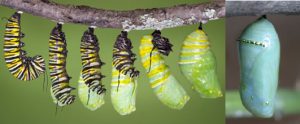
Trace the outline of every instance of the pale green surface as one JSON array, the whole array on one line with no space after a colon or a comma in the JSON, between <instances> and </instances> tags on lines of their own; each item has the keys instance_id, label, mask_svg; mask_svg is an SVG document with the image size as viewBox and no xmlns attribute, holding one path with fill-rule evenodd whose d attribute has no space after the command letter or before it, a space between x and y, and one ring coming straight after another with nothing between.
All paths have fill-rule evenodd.
<instances>
[{"instance_id":1,"label":"pale green surface","mask_svg":"<svg viewBox=\"0 0 300 124\"><path fill-rule=\"evenodd\" d=\"M153 49L153 46L152 41L153 37L150 35L146 35L141 39L141 43L139 48L140 50L140 55L142 59L141 60L145 69L144 69L148 74L149 82L155 93L160 101L167 106L173 109L182 109L189 100L190 98L179 82L177 80L172 74L169 69L168 65L166 65L164 60L162 57L163 55L159 53L157 48ZM151 68L149 71L150 65L150 59L151 59ZM150 58L150 54L152 51L152 55L151 58ZM165 76L168 75L170 76Z\"/></svg>"},{"instance_id":2,"label":"pale green surface","mask_svg":"<svg viewBox=\"0 0 300 124\"><path fill-rule=\"evenodd\" d=\"M211 52L210 48L202 48L194 49L186 48L182 48L182 53L184 52L193 53L192 55L188 56L183 56L179 57L180 61L179 62L179 66L182 72L192 85L192 88L197 91L202 98L216 98L221 97L223 96L221 90L218 77L216 71L217 66L216 63L217 59L216 61L214 54ZM188 36L184 42L183 40L183 47L186 46L191 45L195 45L199 46L205 44L205 45L210 43L209 39L205 34L201 34L196 31L195 31L188 35ZM200 43L196 41L195 40L195 39L200 40L206 40L207 42ZM192 63L180 63L183 61L188 61Z\"/></svg>"},{"instance_id":3,"label":"pale green surface","mask_svg":"<svg viewBox=\"0 0 300 124\"><path fill-rule=\"evenodd\" d=\"M156 94L162 103L163 103L169 107L175 109L182 109L186 104L189 100L190 98L187 94L186 92L174 77L175 76L171 75L166 79L165 83L155 88L154 89L155 94Z\"/></svg>"},{"instance_id":4,"label":"pale green surface","mask_svg":"<svg viewBox=\"0 0 300 124\"><path fill-rule=\"evenodd\" d=\"M133 50L137 55L137 60L134 64L141 73L138 82L136 101L136 111L128 116L120 116L114 109L112 105L110 96L111 90L110 86L111 78L112 48L117 36L121 30L113 29L96 29L95 32L99 39L100 47L100 57L106 64L102 66L101 72L108 77L103 79L103 83L108 90L104 99L106 103L100 108L93 112L84 107L77 96L74 104L63 108L62 113L59 108L57 115L55 117L55 104L53 104L49 91L45 92L42 91L42 77L36 80L29 82L20 81L14 78L9 72L4 63L3 50L0 48L0 116L1 124L80 124L84 123L95 124L116 124L114 123L129 124L139 123L148 124L183 124L187 123L194 124L225 124L225 114L224 97L217 99L201 99L198 94L191 89L190 85L180 72L177 63L182 41L189 34L196 29L199 25L192 25L168 29L164 29L162 32L164 36L168 37L174 46L173 51L165 60L170 67L172 73L181 84L190 96L191 100L180 111L171 109L163 105L156 97L149 85L147 76L141 64L138 50L140 38L145 35L153 32L153 30L129 32L129 37L132 41L133 45ZM48 68L48 41L51 29L55 26L54 22L24 13L22 17L22 29L26 36L23 40L26 44L25 48L30 56L41 54L45 57L46 64ZM106 0L59 0L65 3L83 4L101 8L108 8L122 10L127 9L160 7L171 6L186 3L201 3L201 0ZM80 47L80 40L84 31L87 29L87 26L75 24L65 24L63 29L66 34L69 49L67 65L68 74L73 77L70 81L70 85L77 88L79 76L81 70ZM219 20L211 21L204 25L206 33L210 36L213 51L216 55L218 68L217 73L224 90L225 72L225 20ZM4 7L0 7L0 17L9 17L14 11ZM0 21L0 38L3 38L3 32L6 21ZM77 89L71 93L77 95ZM0 42L0 46L3 46L3 42Z\"/></svg>"},{"instance_id":5,"label":"pale green surface","mask_svg":"<svg viewBox=\"0 0 300 124\"><path fill-rule=\"evenodd\" d=\"M137 80L136 79L126 75L120 74L120 79L117 75L112 78L112 82L118 82L119 78L120 80L120 84L112 83L111 86L111 97L113 106L116 111L121 115L127 115L135 111L136 109L135 105L136 99ZM128 79L131 81L127 84L122 84L122 80L125 80ZM119 71L114 68L113 68L112 72L117 72Z\"/></svg>"},{"instance_id":6,"label":"pale green surface","mask_svg":"<svg viewBox=\"0 0 300 124\"><path fill-rule=\"evenodd\" d=\"M274 112L275 118L279 118L290 115L300 114L300 105L299 107L300 99L300 92L299 90L287 89L282 88L278 90L277 93L275 100L275 114ZM249 112L247 110L243 105L240 98L239 91L235 90L231 90L233 91L227 91L226 94L226 117L234 118L238 118L253 117L253 115Z\"/></svg>"},{"instance_id":7,"label":"pale green surface","mask_svg":"<svg viewBox=\"0 0 300 124\"><path fill-rule=\"evenodd\" d=\"M251 40L257 42L266 44L266 47L264 47L252 44L239 42L239 57L241 77L240 86L240 90L242 102L245 107L249 111L253 114L258 117L266 118L270 118L274 113L275 98L277 90L279 70L280 56L280 42L277 34L276 29L270 21L262 17L247 26L242 33L240 37L241 40Z\"/></svg>"},{"instance_id":8,"label":"pale green surface","mask_svg":"<svg viewBox=\"0 0 300 124\"><path fill-rule=\"evenodd\" d=\"M92 91L89 92L89 88L84 82L83 78L80 76L78 83L78 96L80 100L83 105L84 106L89 109L89 110L94 111L101 107L105 102L104 100L105 94L106 93L102 93L101 95L98 95L96 92Z\"/></svg>"}]
</instances>

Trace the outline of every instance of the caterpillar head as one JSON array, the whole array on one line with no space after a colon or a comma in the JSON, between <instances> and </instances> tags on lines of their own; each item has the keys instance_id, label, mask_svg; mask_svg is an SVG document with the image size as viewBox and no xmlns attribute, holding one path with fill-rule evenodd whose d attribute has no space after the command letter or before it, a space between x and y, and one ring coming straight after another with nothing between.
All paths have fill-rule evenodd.
<instances>
[{"instance_id":1,"label":"caterpillar head","mask_svg":"<svg viewBox=\"0 0 300 124\"><path fill-rule=\"evenodd\" d=\"M12 21L19 22L20 20L21 14L24 12L20 11L15 12L12 16L11 16L9 20Z\"/></svg>"},{"instance_id":2,"label":"caterpillar head","mask_svg":"<svg viewBox=\"0 0 300 124\"><path fill-rule=\"evenodd\" d=\"M152 41L152 43L155 49L156 47L160 53L167 56L169 55L170 51L172 51L172 46L173 46L169 41L169 39L161 36L161 32L159 30L155 30L152 34L153 38Z\"/></svg>"},{"instance_id":3,"label":"caterpillar head","mask_svg":"<svg viewBox=\"0 0 300 124\"><path fill-rule=\"evenodd\" d=\"M85 31L81 40L84 42L86 42L96 45L98 45L98 39L96 35L94 35L94 27L89 27L87 31Z\"/></svg>"},{"instance_id":4,"label":"caterpillar head","mask_svg":"<svg viewBox=\"0 0 300 124\"><path fill-rule=\"evenodd\" d=\"M61 22L57 23L57 24L53 29L51 33L52 36L61 38L63 42L64 40L65 42L65 35L63 31L62 33L62 24L64 23L59 23Z\"/></svg>"},{"instance_id":5,"label":"caterpillar head","mask_svg":"<svg viewBox=\"0 0 300 124\"><path fill-rule=\"evenodd\" d=\"M122 31L120 35L118 35L117 39L114 45L114 48L116 48L120 50L125 50L127 51L133 48L132 45L131 41L128 37L127 38L128 34L126 31Z\"/></svg>"}]
</instances>

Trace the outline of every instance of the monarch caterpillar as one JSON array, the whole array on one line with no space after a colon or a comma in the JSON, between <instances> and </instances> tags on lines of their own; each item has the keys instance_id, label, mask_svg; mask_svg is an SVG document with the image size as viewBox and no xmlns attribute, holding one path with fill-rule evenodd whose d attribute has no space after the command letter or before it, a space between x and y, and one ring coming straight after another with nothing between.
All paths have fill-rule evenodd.
<instances>
[{"instance_id":1,"label":"monarch caterpillar","mask_svg":"<svg viewBox=\"0 0 300 124\"><path fill-rule=\"evenodd\" d=\"M133 49L131 41L127 36L129 34L125 31L122 31L120 35L119 34L114 45L113 52L113 61L112 66L113 64L112 70L111 97L113 105L115 109L119 114L124 115L130 114L132 112L136 110L135 105L136 90L137 82L136 77L138 77L139 73L133 66L135 59L135 54L131 51L132 47Z\"/></svg>"},{"instance_id":2,"label":"monarch caterpillar","mask_svg":"<svg viewBox=\"0 0 300 124\"><path fill-rule=\"evenodd\" d=\"M50 78L52 82L51 93L53 99L57 106L64 106L73 103L75 99L75 95L70 95L70 93L74 88L70 87L69 85L69 81L71 78L67 73L66 69L66 65L67 49L67 45L64 32L62 30L62 23L57 23L57 24L53 29L50 35L49 44L49 64Z\"/></svg>"},{"instance_id":3,"label":"monarch caterpillar","mask_svg":"<svg viewBox=\"0 0 300 124\"><path fill-rule=\"evenodd\" d=\"M104 76L100 74L100 69L103 64L104 64L100 59L98 52L99 52L98 39L96 35L94 35L94 28L96 27L89 27L87 31L85 31L82 37L81 42L80 50L81 54L82 65L83 67L82 69L78 87L78 91L79 97L81 101L87 108L91 110L95 110L104 104L104 94L106 90L103 84L102 86L101 80Z\"/></svg>"},{"instance_id":4,"label":"monarch caterpillar","mask_svg":"<svg viewBox=\"0 0 300 124\"><path fill-rule=\"evenodd\" d=\"M141 40L140 51L140 57L141 55L143 65L146 70L149 70L148 75L150 82L150 84L160 101L171 108L176 109L181 109L186 104L190 97L187 94L183 88L178 82L175 78L170 72L168 67L165 63L161 55L162 54L168 56L171 50L172 45L170 44L168 39L164 37L161 36L161 31L157 30L150 35L143 36Z\"/></svg>"},{"instance_id":5,"label":"monarch caterpillar","mask_svg":"<svg viewBox=\"0 0 300 124\"><path fill-rule=\"evenodd\" d=\"M13 76L20 80L27 81L33 80L37 78L42 74L45 72L45 60L39 55L37 55L33 57L28 57L26 56L27 52L21 49L21 48L25 46L25 43L21 41L21 38L24 38L25 34L21 32L20 20L22 12L23 13L22 11L18 11L13 14L8 20L7 25L6 23L6 28L4 36L4 56L6 64L6 65Z\"/></svg>"},{"instance_id":6,"label":"monarch caterpillar","mask_svg":"<svg viewBox=\"0 0 300 124\"><path fill-rule=\"evenodd\" d=\"M201 23L198 29L187 36L187 37L183 43L181 52L180 56L179 65L181 71L188 80L192 83L193 87L196 91L200 93L201 97L206 98L214 98L221 97L222 95L219 82L216 71L216 61L214 55L210 49L209 45L210 45L208 38L206 34L202 29L202 23Z\"/></svg>"},{"instance_id":7,"label":"monarch caterpillar","mask_svg":"<svg viewBox=\"0 0 300 124\"><path fill-rule=\"evenodd\" d=\"M241 35L238 43L239 49L240 70L241 74L240 94L242 102L246 109L256 116L261 117L271 117L274 112L274 101L276 93L278 81L279 66L280 54L280 45L278 36L274 27L271 22L267 20L265 15L257 20L246 27Z\"/></svg>"}]
</instances>

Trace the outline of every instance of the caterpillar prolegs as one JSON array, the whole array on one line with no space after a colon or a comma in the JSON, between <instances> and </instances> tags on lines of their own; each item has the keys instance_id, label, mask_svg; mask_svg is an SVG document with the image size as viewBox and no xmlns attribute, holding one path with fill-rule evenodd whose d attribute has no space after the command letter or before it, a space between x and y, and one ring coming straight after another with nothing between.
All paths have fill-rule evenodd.
<instances>
[{"instance_id":1,"label":"caterpillar prolegs","mask_svg":"<svg viewBox=\"0 0 300 124\"><path fill-rule=\"evenodd\" d=\"M114 45L113 52L113 65L112 70L111 97L113 105L115 109L119 114L124 115L130 114L132 112L136 110L135 105L136 89L137 85L137 81L136 77L139 75L139 71L136 70L133 66L135 59L135 54L130 50L134 47L132 47L131 40L127 37L127 33L126 31L122 31L120 35L118 36Z\"/></svg>"},{"instance_id":2,"label":"caterpillar prolegs","mask_svg":"<svg viewBox=\"0 0 300 124\"><path fill-rule=\"evenodd\" d=\"M106 91L104 87L101 82L101 79L104 77L100 72L101 67L104 63L101 61L98 53L100 48L99 47L98 39L96 35L94 33L94 28L96 27L89 27L87 31L85 31L82 37L81 42L80 50L81 54L82 65L83 67L81 73L78 87L78 91L79 97L84 106L91 110L95 110L104 104L104 95Z\"/></svg>"},{"instance_id":3,"label":"caterpillar prolegs","mask_svg":"<svg viewBox=\"0 0 300 124\"><path fill-rule=\"evenodd\" d=\"M170 72L168 67L165 63L161 55L161 54L165 55L169 55L172 46L167 38L161 36L161 32L157 30L152 33L152 35L148 35L144 36L141 40L140 48L140 54L144 68L148 71L148 77L150 81L151 88L153 88L155 93L161 102L168 106L169 107L175 109L182 109L189 99L190 98L182 87L175 78Z\"/></svg>"},{"instance_id":4,"label":"caterpillar prolegs","mask_svg":"<svg viewBox=\"0 0 300 124\"><path fill-rule=\"evenodd\" d=\"M206 34L203 30L202 28L202 24L200 24L199 29L198 29L187 36L187 37L183 43L179 61L179 66L182 72L192 85L193 89L200 93L200 96L204 98L215 98L223 96L221 90L219 82L216 71L216 62L215 57L210 48L208 38Z\"/></svg>"},{"instance_id":5,"label":"caterpillar prolegs","mask_svg":"<svg viewBox=\"0 0 300 124\"><path fill-rule=\"evenodd\" d=\"M4 36L4 56L6 64L6 65L13 76L20 80L27 81L33 80L37 78L42 74L45 74L45 60L39 55L32 57L28 57L26 56L27 52L21 49L21 48L25 46L25 43L20 40L25 36L21 31L20 21L21 15L23 12L22 11L18 11L13 14L8 20L5 31Z\"/></svg>"},{"instance_id":6,"label":"caterpillar prolegs","mask_svg":"<svg viewBox=\"0 0 300 124\"><path fill-rule=\"evenodd\" d=\"M261 117L271 117L274 112L274 105L277 88L278 83L278 79L280 58L280 45L278 36L276 30L271 22L264 16L247 26L241 35L238 43L239 49L240 71L241 80L240 89L240 94L242 102L246 109L256 116Z\"/></svg>"},{"instance_id":7,"label":"caterpillar prolegs","mask_svg":"<svg viewBox=\"0 0 300 124\"><path fill-rule=\"evenodd\" d=\"M66 41L64 32L62 30L62 23L57 23L57 24L53 29L50 35L49 44L49 64L50 78L52 82L51 93L53 99L57 106L63 106L68 105L74 102L76 96L72 95L71 96L71 91L76 88L74 88L69 86L69 80L72 78L67 74L66 65L66 60L68 51L67 50L67 43Z\"/></svg>"}]
</instances>

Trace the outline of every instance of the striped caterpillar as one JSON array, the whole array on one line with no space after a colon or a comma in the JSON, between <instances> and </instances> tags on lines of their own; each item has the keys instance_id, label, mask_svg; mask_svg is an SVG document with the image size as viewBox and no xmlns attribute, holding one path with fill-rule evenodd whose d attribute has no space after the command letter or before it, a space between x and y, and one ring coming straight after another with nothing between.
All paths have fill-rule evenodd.
<instances>
[{"instance_id":1,"label":"striped caterpillar","mask_svg":"<svg viewBox=\"0 0 300 124\"><path fill-rule=\"evenodd\" d=\"M169 107L175 109L182 109L189 99L190 98L182 87L175 78L170 72L168 67L165 63L161 55L162 54L168 56L171 50L172 45L170 44L168 39L164 37L161 36L161 31L157 30L152 33L152 35L148 35L144 36L141 40L140 51L140 57L141 55L143 65L146 70L149 70L147 75L150 81L151 88L153 88L155 93L162 103L163 103Z\"/></svg>"},{"instance_id":2,"label":"striped caterpillar","mask_svg":"<svg viewBox=\"0 0 300 124\"><path fill-rule=\"evenodd\" d=\"M96 35L94 35L94 28L96 27L89 27L87 31L84 32L83 36L82 36L80 49L81 55L82 64L83 68L82 69L78 87L78 94L81 101L87 108L91 110L95 110L104 104L104 94L106 90L102 84L100 80L104 77L100 72L101 67L104 63L101 61L98 53L100 48L99 47L98 39Z\"/></svg>"},{"instance_id":3,"label":"striped caterpillar","mask_svg":"<svg viewBox=\"0 0 300 124\"><path fill-rule=\"evenodd\" d=\"M21 38L24 38L25 35L21 31L20 21L21 15L23 12L21 11L17 11L19 12L16 12L9 18L7 23L6 26L4 37L4 56L6 64L6 65L13 76L20 80L27 81L33 80L37 78L42 74L44 73L45 75L45 60L39 55L32 57L28 57L26 56L27 52L21 49L21 48L25 46L25 43L21 41Z\"/></svg>"},{"instance_id":4,"label":"striped caterpillar","mask_svg":"<svg viewBox=\"0 0 300 124\"><path fill-rule=\"evenodd\" d=\"M202 27L202 23L201 23L198 29L187 36L187 37L183 43L179 61L179 66L182 72L192 85L195 90L200 93L200 96L204 98L215 98L223 96L221 90L219 82L216 71L216 62L215 57L213 53L210 49L208 38L206 34L203 30Z\"/></svg>"},{"instance_id":5,"label":"striped caterpillar","mask_svg":"<svg viewBox=\"0 0 300 124\"><path fill-rule=\"evenodd\" d=\"M139 73L133 66L135 59L135 54L130 50L134 47L132 47L131 40L126 36L128 35L126 31L122 31L120 35L118 36L114 45L113 52L113 65L112 70L111 97L113 105L115 109L119 114L124 115L130 114L132 112L136 110L135 106L135 102L136 92L137 81L136 77L138 77Z\"/></svg>"},{"instance_id":6,"label":"striped caterpillar","mask_svg":"<svg viewBox=\"0 0 300 124\"><path fill-rule=\"evenodd\" d=\"M67 47L67 43L66 41L64 32L62 30L62 23L57 23L57 24L53 29L50 35L51 35L49 41L49 64L50 78L52 82L51 93L53 99L57 106L63 106L68 105L74 102L75 98L75 96L70 94L72 90L76 89L74 88L69 86L69 81L71 78L67 73L66 67Z\"/></svg>"},{"instance_id":7,"label":"striped caterpillar","mask_svg":"<svg viewBox=\"0 0 300 124\"><path fill-rule=\"evenodd\" d=\"M276 94L278 82L279 67L280 59L280 45L278 36L276 30L271 22L267 20L265 15L257 20L246 27L238 40L239 52L241 84L240 85L240 94L243 105L254 115L258 117L271 117L274 112L274 101Z\"/></svg>"}]
</instances>

